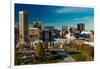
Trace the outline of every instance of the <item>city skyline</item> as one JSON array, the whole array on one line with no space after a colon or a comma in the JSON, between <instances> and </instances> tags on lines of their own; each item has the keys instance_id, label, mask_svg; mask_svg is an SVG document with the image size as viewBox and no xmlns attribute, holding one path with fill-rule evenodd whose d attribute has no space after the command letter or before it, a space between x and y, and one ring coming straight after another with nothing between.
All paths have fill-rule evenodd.
<instances>
[{"instance_id":1,"label":"city skyline","mask_svg":"<svg viewBox=\"0 0 100 69\"><path fill-rule=\"evenodd\" d=\"M18 12L20 11L24 11L28 13L28 23L29 25L33 24L34 21L39 21L43 24L42 25L48 26L49 25L53 26L58 29L62 28L61 27L61 26L66 25L72 27L77 27L77 24L80 23L84 23L86 27L86 30L92 30L94 29L93 25L94 27L94 10L93 8L77 7L61 6L53 6L43 5L39 5L23 4L15 4L15 24L18 24L18 20L19 20L18 16Z\"/></svg>"},{"instance_id":2,"label":"city skyline","mask_svg":"<svg viewBox=\"0 0 100 69\"><path fill-rule=\"evenodd\" d=\"M74 7L55 6L41 5L15 4L15 16L14 39L15 59L14 57L15 65L22 65L39 64L54 63L58 63L62 62L65 63L70 62L89 61L93 61L94 59L94 30L92 30L93 28L93 19L94 15L93 12L94 12L92 8Z\"/></svg>"}]
</instances>

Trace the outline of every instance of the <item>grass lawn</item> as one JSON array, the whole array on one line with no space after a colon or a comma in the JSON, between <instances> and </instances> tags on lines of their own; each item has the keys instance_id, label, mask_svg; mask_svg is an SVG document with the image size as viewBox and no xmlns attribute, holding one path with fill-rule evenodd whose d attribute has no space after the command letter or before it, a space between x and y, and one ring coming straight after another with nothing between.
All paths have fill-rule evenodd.
<instances>
[{"instance_id":1,"label":"grass lawn","mask_svg":"<svg viewBox=\"0 0 100 69\"><path fill-rule=\"evenodd\" d=\"M50 60L40 61L36 60L38 61L33 61L32 64L42 64L53 63L57 63L64 60L64 58L60 58L58 59Z\"/></svg>"},{"instance_id":2,"label":"grass lawn","mask_svg":"<svg viewBox=\"0 0 100 69\"><path fill-rule=\"evenodd\" d=\"M92 55L87 55L90 53L86 52L82 52L84 51L80 52L69 52L69 53L72 57L73 58L77 61L92 61L94 59L90 56Z\"/></svg>"},{"instance_id":3,"label":"grass lawn","mask_svg":"<svg viewBox=\"0 0 100 69\"><path fill-rule=\"evenodd\" d=\"M41 64L52 63L57 63L64 60L63 58L59 59L51 60L40 62Z\"/></svg>"},{"instance_id":4,"label":"grass lawn","mask_svg":"<svg viewBox=\"0 0 100 69\"><path fill-rule=\"evenodd\" d=\"M70 54L72 57L73 58L77 61L86 61L86 57L80 53L76 54Z\"/></svg>"},{"instance_id":5,"label":"grass lawn","mask_svg":"<svg viewBox=\"0 0 100 69\"><path fill-rule=\"evenodd\" d=\"M70 55L77 61L93 61L94 59L94 48L89 45L85 44L80 45L73 43L71 44L67 44L65 48L66 52L70 53L68 54Z\"/></svg>"}]
</instances>

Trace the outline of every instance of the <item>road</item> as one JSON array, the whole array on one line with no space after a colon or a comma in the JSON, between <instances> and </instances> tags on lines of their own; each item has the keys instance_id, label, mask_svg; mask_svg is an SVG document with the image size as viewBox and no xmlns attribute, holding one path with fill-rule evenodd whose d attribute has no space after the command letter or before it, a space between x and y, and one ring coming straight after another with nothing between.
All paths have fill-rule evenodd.
<instances>
[{"instance_id":1,"label":"road","mask_svg":"<svg viewBox=\"0 0 100 69\"><path fill-rule=\"evenodd\" d=\"M70 56L71 55L66 52L66 56L63 61L60 62L75 62L75 59ZM55 51L64 51L64 49L50 49L48 50Z\"/></svg>"},{"instance_id":2,"label":"road","mask_svg":"<svg viewBox=\"0 0 100 69\"><path fill-rule=\"evenodd\" d=\"M70 56L65 57L63 61L59 62L61 63L68 62L75 62L75 59L73 58L69 55Z\"/></svg>"}]
</instances>

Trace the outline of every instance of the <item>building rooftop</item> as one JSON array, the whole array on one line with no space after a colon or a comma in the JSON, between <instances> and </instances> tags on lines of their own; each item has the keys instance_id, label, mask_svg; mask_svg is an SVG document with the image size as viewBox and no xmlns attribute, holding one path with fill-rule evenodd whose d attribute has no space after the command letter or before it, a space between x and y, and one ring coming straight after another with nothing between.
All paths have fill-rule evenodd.
<instances>
[{"instance_id":1,"label":"building rooftop","mask_svg":"<svg viewBox=\"0 0 100 69\"><path fill-rule=\"evenodd\" d=\"M38 28L29 28L30 30L32 29L35 30L33 29L38 30Z\"/></svg>"},{"instance_id":2,"label":"building rooftop","mask_svg":"<svg viewBox=\"0 0 100 69\"><path fill-rule=\"evenodd\" d=\"M25 11L19 11L19 14L26 13Z\"/></svg>"}]
</instances>

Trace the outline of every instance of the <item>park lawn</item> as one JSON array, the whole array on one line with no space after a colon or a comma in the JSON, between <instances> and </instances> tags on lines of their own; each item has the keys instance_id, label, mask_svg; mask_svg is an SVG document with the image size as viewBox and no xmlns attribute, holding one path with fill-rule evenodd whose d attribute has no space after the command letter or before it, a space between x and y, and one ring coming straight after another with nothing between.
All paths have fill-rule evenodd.
<instances>
[{"instance_id":1,"label":"park lawn","mask_svg":"<svg viewBox=\"0 0 100 69\"><path fill-rule=\"evenodd\" d=\"M76 54L70 54L72 57L73 58L77 61L86 61L86 57L80 53Z\"/></svg>"},{"instance_id":2,"label":"park lawn","mask_svg":"<svg viewBox=\"0 0 100 69\"><path fill-rule=\"evenodd\" d=\"M56 63L60 62L64 60L64 58L60 58L58 59L51 60L39 61L33 61L32 64L45 64L52 63Z\"/></svg>"}]
</instances>

